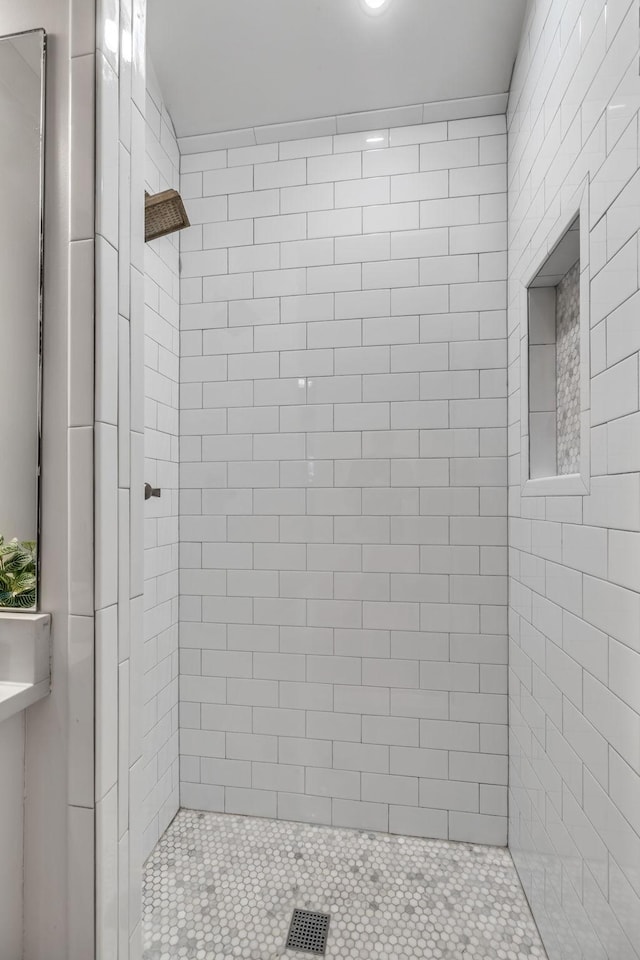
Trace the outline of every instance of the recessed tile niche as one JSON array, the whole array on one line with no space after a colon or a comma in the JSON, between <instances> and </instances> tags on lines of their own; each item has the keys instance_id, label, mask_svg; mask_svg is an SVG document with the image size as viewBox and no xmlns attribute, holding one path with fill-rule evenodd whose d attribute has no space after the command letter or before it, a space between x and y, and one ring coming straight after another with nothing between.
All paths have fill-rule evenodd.
<instances>
[{"instance_id":1,"label":"recessed tile niche","mask_svg":"<svg viewBox=\"0 0 640 960\"><path fill-rule=\"evenodd\" d=\"M581 360L580 339L580 218L579 214L570 225L538 271L527 290L528 315L529 451L529 477L533 479L573 475L580 472L581 432L580 365Z\"/></svg>"}]
</instances>

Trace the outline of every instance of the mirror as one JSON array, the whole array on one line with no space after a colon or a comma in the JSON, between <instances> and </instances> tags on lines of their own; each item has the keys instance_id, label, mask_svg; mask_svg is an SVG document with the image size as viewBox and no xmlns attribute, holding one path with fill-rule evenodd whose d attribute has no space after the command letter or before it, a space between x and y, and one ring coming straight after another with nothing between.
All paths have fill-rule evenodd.
<instances>
[{"instance_id":1,"label":"mirror","mask_svg":"<svg viewBox=\"0 0 640 960\"><path fill-rule=\"evenodd\" d=\"M32 610L37 607L39 515L42 349L44 146L46 34L43 30L36 30L0 38L0 587L0 609Z\"/></svg>"}]
</instances>

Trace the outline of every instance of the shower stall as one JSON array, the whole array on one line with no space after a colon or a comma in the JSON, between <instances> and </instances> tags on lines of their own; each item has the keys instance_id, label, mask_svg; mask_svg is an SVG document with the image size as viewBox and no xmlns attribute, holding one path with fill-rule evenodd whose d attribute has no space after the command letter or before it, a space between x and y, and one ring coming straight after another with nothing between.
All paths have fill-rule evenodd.
<instances>
[{"instance_id":1,"label":"shower stall","mask_svg":"<svg viewBox=\"0 0 640 960\"><path fill-rule=\"evenodd\" d=\"M96 275L96 869L97 955L101 960L297 956L299 950L345 957L638 958L639 840L633 800L639 786L638 530L638 347L630 330L638 295L637 3L530 2L517 43L524 6L500 3L518 52L511 87L389 108L194 128L173 72L183 43L214 42L204 4L188 3L193 29L185 32L172 5L110 0L98 17ZM190 226L144 244L144 195L169 190L181 195ZM218 12L228 48L238 50L233 9L224 2ZM160 495L144 500L145 482Z\"/></svg>"}]
</instances>

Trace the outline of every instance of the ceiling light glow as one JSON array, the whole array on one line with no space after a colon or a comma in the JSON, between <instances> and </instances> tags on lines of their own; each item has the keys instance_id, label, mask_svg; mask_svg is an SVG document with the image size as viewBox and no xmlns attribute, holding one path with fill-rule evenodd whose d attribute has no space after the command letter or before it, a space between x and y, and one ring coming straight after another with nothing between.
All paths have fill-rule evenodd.
<instances>
[{"instance_id":1,"label":"ceiling light glow","mask_svg":"<svg viewBox=\"0 0 640 960\"><path fill-rule=\"evenodd\" d=\"M377 14L383 12L390 0L360 0L365 11L370 14Z\"/></svg>"}]
</instances>

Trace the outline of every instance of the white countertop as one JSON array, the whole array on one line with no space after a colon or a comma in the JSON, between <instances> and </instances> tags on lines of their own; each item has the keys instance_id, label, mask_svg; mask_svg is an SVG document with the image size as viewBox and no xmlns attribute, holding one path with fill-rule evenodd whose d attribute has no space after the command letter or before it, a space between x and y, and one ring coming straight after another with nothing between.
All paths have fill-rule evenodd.
<instances>
[{"instance_id":1,"label":"white countertop","mask_svg":"<svg viewBox=\"0 0 640 960\"><path fill-rule=\"evenodd\" d=\"M50 688L50 637L51 617L47 614L30 613L24 614L1 611L0 616L0 722L48 695Z\"/></svg>"},{"instance_id":2,"label":"white countertop","mask_svg":"<svg viewBox=\"0 0 640 960\"><path fill-rule=\"evenodd\" d=\"M21 683L0 681L0 721L1 721L22 710L48 695L50 688L49 682L45 680L38 683Z\"/></svg>"}]
</instances>

